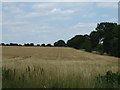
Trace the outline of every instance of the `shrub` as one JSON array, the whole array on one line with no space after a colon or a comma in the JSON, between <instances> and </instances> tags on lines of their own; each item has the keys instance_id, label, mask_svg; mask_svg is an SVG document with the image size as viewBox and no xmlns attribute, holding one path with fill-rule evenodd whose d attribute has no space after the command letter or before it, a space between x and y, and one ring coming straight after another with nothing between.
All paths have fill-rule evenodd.
<instances>
[{"instance_id":1,"label":"shrub","mask_svg":"<svg viewBox=\"0 0 120 90\"><path fill-rule=\"evenodd\" d=\"M107 74L103 76L99 75L97 78L97 84L96 82L97 86L97 87L101 87L104 88L102 87L107 88L120 88L120 81L119 83L120 79L120 73L116 72L118 73L113 73L111 70L105 73Z\"/></svg>"},{"instance_id":2,"label":"shrub","mask_svg":"<svg viewBox=\"0 0 120 90\"><path fill-rule=\"evenodd\" d=\"M52 45L51 44L47 44L46 46L51 47Z\"/></svg>"},{"instance_id":3,"label":"shrub","mask_svg":"<svg viewBox=\"0 0 120 90\"><path fill-rule=\"evenodd\" d=\"M54 43L54 46L62 47L66 47L66 44L64 40L58 40L58 41Z\"/></svg>"},{"instance_id":4,"label":"shrub","mask_svg":"<svg viewBox=\"0 0 120 90\"><path fill-rule=\"evenodd\" d=\"M40 44L37 44L37 46L40 46Z\"/></svg>"},{"instance_id":5,"label":"shrub","mask_svg":"<svg viewBox=\"0 0 120 90\"><path fill-rule=\"evenodd\" d=\"M47 46L45 44L41 44L41 46Z\"/></svg>"}]
</instances>

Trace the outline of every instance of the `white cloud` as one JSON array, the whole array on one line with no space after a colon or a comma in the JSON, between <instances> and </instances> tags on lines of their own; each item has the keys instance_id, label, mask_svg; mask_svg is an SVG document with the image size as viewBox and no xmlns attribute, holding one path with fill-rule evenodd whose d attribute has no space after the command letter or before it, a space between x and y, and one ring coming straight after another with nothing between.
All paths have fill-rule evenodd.
<instances>
[{"instance_id":1,"label":"white cloud","mask_svg":"<svg viewBox=\"0 0 120 90\"><path fill-rule=\"evenodd\" d=\"M15 6L6 6L4 7L3 8L3 9L9 11L14 14L19 14L24 12L19 8Z\"/></svg>"},{"instance_id":2,"label":"white cloud","mask_svg":"<svg viewBox=\"0 0 120 90\"><path fill-rule=\"evenodd\" d=\"M97 28L97 23L92 22L88 23L84 23L81 22L74 24L72 29L72 26L71 29L70 29L73 34L71 35L77 35L82 34L82 35L86 34L90 34L91 31L95 30L96 26Z\"/></svg>"},{"instance_id":3,"label":"white cloud","mask_svg":"<svg viewBox=\"0 0 120 90\"><path fill-rule=\"evenodd\" d=\"M42 16L50 16L57 15L54 17L61 17L59 16L63 17L62 16L70 15L75 13L75 10L67 9L69 10L62 10L59 8L54 8L50 10L43 11L39 12L41 11L36 11L29 13L25 13L20 15L20 14L15 17L22 18L32 18Z\"/></svg>"},{"instance_id":4,"label":"white cloud","mask_svg":"<svg viewBox=\"0 0 120 90\"><path fill-rule=\"evenodd\" d=\"M44 0L44 2L119 2L119 0ZM43 0L2 0L2 2L43 2Z\"/></svg>"},{"instance_id":5,"label":"white cloud","mask_svg":"<svg viewBox=\"0 0 120 90\"><path fill-rule=\"evenodd\" d=\"M16 17L21 18L30 18L35 17L43 15L37 12L32 12L30 13L24 13L24 15L19 15Z\"/></svg>"},{"instance_id":6,"label":"white cloud","mask_svg":"<svg viewBox=\"0 0 120 90\"><path fill-rule=\"evenodd\" d=\"M96 23L77 23L74 27L74 28L87 27L95 27L96 25Z\"/></svg>"},{"instance_id":7,"label":"white cloud","mask_svg":"<svg viewBox=\"0 0 120 90\"><path fill-rule=\"evenodd\" d=\"M96 17L96 13L90 13L89 14L85 14L84 13L83 18L92 18Z\"/></svg>"},{"instance_id":8,"label":"white cloud","mask_svg":"<svg viewBox=\"0 0 120 90\"><path fill-rule=\"evenodd\" d=\"M111 18L113 19L104 20L104 22L113 22L117 23L118 21L119 20L115 18Z\"/></svg>"},{"instance_id":9,"label":"white cloud","mask_svg":"<svg viewBox=\"0 0 120 90\"><path fill-rule=\"evenodd\" d=\"M116 8L114 9L118 8L118 3L116 2L105 2L107 3L103 2L105 3L97 3L96 7L97 6L99 8L111 8L109 9L114 8Z\"/></svg>"},{"instance_id":10,"label":"white cloud","mask_svg":"<svg viewBox=\"0 0 120 90\"><path fill-rule=\"evenodd\" d=\"M102 15L99 16L101 17L108 17L110 16L106 14L102 14Z\"/></svg>"},{"instance_id":11,"label":"white cloud","mask_svg":"<svg viewBox=\"0 0 120 90\"><path fill-rule=\"evenodd\" d=\"M83 14L83 16L81 17L86 18L92 18L101 17L99 18L108 17L110 16L107 14L103 14L91 13L86 13L88 14Z\"/></svg>"},{"instance_id":12,"label":"white cloud","mask_svg":"<svg viewBox=\"0 0 120 90\"><path fill-rule=\"evenodd\" d=\"M50 11L50 12L54 14L70 14L76 12L73 10L62 10L59 8L55 8Z\"/></svg>"},{"instance_id":13,"label":"white cloud","mask_svg":"<svg viewBox=\"0 0 120 90\"><path fill-rule=\"evenodd\" d=\"M49 9L54 7L58 5L55 3L39 3L37 4L33 4L32 8L39 10L44 9Z\"/></svg>"},{"instance_id":14,"label":"white cloud","mask_svg":"<svg viewBox=\"0 0 120 90\"><path fill-rule=\"evenodd\" d=\"M66 15L70 14L69 15L79 11L79 12L83 10L83 12L86 7L87 7L91 8L89 6L92 4L88 3L34 3L29 5L25 5L25 3L15 4L17 3L4 3L3 8L3 9L8 11L9 12L10 12L14 14L14 17L19 18L29 18L41 16L47 16L59 14L59 16L62 15ZM23 10L27 7L29 9L34 9L30 12L27 12ZM70 9L65 9L65 8L69 8ZM79 8L82 7L82 9ZM8 14L11 15L10 13Z\"/></svg>"},{"instance_id":15,"label":"white cloud","mask_svg":"<svg viewBox=\"0 0 120 90\"><path fill-rule=\"evenodd\" d=\"M52 17L48 19L44 20L44 22L48 22L55 21L59 21L72 20L74 18L70 16L64 17L66 16L55 16L57 17Z\"/></svg>"},{"instance_id":16,"label":"white cloud","mask_svg":"<svg viewBox=\"0 0 120 90\"><path fill-rule=\"evenodd\" d=\"M18 22L19 21L14 22L16 21L12 22L7 21L9 22L6 21L1 24L6 25L24 25L28 23L26 22L20 21Z\"/></svg>"},{"instance_id":17,"label":"white cloud","mask_svg":"<svg viewBox=\"0 0 120 90\"><path fill-rule=\"evenodd\" d=\"M56 8L75 8L75 9L84 10L84 8L85 8L89 9L87 8L88 6L90 10L90 7L94 4L85 2L78 3L74 2L71 3L67 2L66 3L64 2L65 3L59 2L53 2L55 3L51 2L44 3L40 2L42 3L34 3L32 6L32 8L39 11L46 10L50 10ZM81 9L81 8L82 8L83 9Z\"/></svg>"}]
</instances>

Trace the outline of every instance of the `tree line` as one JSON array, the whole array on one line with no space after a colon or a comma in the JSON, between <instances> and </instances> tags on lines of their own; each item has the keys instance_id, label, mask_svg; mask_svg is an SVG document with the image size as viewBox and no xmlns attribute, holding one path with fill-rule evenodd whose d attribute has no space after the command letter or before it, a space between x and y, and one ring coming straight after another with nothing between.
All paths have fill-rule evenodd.
<instances>
[{"instance_id":1,"label":"tree line","mask_svg":"<svg viewBox=\"0 0 120 90\"><path fill-rule=\"evenodd\" d=\"M97 26L94 31L93 31L88 35L89 34L81 35L77 35L72 38L65 43L65 41L63 40L58 40L58 41L53 44L55 45L48 44L44 45L46 44L43 44L39 45L41 44L34 45L34 43L26 43L23 45L15 43L5 44L6 43L1 43L2 46L42 46L46 47L44 46L54 47L52 46L57 47L71 47L77 49L84 49L84 50L89 52L96 51L100 53L101 54L106 53L112 56L119 57L120 57L120 52L119 48L118 48L120 44L119 40L120 36L120 25L116 24L118 23L104 22L100 22L102 23L97 24Z\"/></svg>"},{"instance_id":2,"label":"tree line","mask_svg":"<svg viewBox=\"0 0 120 90\"><path fill-rule=\"evenodd\" d=\"M38 44L36 45L33 43L25 43L24 45L15 43L5 44L6 43L1 43L0 45L3 46L51 46L53 45L49 44L44 45L46 44L40 44L42 45Z\"/></svg>"},{"instance_id":3,"label":"tree line","mask_svg":"<svg viewBox=\"0 0 120 90\"><path fill-rule=\"evenodd\" d=\"M119 47L120 43L119 41L120 39L119 40L120 36L120 25L117 25L117 23L103 22L98 24L97 25L97 26L95 30L93 31L88 35L77 35L71 39L67 41L67 46L72 47L78 49L85 49L85 50L90 52L93 51L97 51L101 53L101 54L106 53L109 55L117 57L120 57L120 51Z\"/></svg>"}]
</instances>

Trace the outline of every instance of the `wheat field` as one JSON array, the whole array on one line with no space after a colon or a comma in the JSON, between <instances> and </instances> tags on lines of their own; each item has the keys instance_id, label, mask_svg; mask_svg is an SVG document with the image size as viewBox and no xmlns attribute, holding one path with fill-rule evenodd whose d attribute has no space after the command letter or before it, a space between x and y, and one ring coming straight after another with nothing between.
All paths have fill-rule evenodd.
<instances>
[{"instance_id":1,"label":"wheat field","mask_svg":"<svg viewBox=\"0 0 120 90\"><path fill-rule=\"evenodd\" d=\"M117 72L118 70L118 58L113 57L109 56L105 56L91 53L66 47L27 47L7 46L3 46L2 49L2 64L3 74L4 72L6 76L3 76L3 88L96 88L96 80L96 76L101 75L105 75L105 74L108 70L112 70L113 72ZM98 88L99 86L99 85L97 86Z\"/></svg>"}]
</instances>

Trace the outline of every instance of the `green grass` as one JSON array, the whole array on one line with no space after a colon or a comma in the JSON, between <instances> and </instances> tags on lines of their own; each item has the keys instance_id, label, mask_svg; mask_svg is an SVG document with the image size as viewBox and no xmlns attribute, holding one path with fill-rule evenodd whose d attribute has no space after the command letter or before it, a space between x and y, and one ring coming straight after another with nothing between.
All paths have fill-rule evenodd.
<instances>
[{"instance_id":1,"label":"green grass","mask_svg":"<svg viewBox=\"0 0 120 90\"><path fill-rule=\"evenodd\" d=\"M110 70L106 72L106 75L102 76L100 75L95 78L97 78L96 82L97 80L96 85L96 87L101 88L103 87L108 88L120 88L120 81L119 83L120 79L120 73L116 72L118 73L114 73Z\"/></svg>"}]
</instances>

